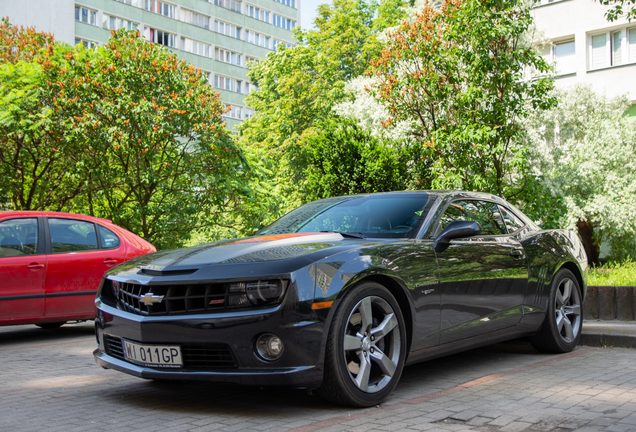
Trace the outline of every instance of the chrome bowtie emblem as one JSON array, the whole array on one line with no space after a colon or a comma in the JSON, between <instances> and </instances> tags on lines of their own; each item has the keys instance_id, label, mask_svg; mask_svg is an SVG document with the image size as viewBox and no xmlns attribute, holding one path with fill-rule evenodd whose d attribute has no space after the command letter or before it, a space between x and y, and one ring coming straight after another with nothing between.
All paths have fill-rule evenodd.
<instances>
[{"instance_id":1,"label":"chrome bowtie emblem","mask_svg":"<svg viewBox=\"0 0 636 432\"><path fill-rule=\"evenodd\" d=\"M165 296L155 295L154 294L149 292L140 297L139 300L147 306L153 305L155 303L161 303L164 297Z\"/></svg>"}]
</instances>

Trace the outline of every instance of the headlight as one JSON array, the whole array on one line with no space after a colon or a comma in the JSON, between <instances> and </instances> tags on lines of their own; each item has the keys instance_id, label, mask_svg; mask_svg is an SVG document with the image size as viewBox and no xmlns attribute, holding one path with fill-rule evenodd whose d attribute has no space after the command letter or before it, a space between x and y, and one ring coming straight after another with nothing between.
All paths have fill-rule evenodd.
<instances>
[{"instance_id":1,"label":"headlight","mask_svg":"<svg viewBox=\"0 0 636 432\"><path fill-rule=\"evenodd\" d=\"M278 280L260 280L255 282L237 283L231 284L229 290L229 306L246 306L250 305L259 306L271 305L279 303L283 298L288 281Z\"/></svg>"}]
</instances>

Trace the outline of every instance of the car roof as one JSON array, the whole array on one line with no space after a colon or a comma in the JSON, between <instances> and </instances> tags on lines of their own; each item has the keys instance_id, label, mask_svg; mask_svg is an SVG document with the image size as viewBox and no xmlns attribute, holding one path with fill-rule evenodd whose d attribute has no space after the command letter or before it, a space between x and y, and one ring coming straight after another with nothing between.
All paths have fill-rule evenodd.
<instances>
[{"instance_id":1,"label":"car roof","mask_svg":"<svg viewBox=\"0 0 636 432\"><path fill-rule=\"evenodd\" d=\"M349 197L362 197L382 195L409 195L426 194L436 196L443 198L460 198L479 199L495 201L506 205L506 201L500 197L489 193L457 190L417 190L411 191L405 190L407 191L398 191L374 193L360 194L342 196L325 199L333 199Z\"/></svg>"},{"instance_id":2,"label":"car roof","mask_svg":"<svg viewBox=\"0 0 636 432\"><path fill-rule=\"evenodd\" d=\"M111 220L85 215L70 213L61 212L41 211L21 210L16 211L0 211L0 219L4 219L5 216L14 217L54 217L73 218L82 220L112 224Z\"/></svg>"}]
</instances>

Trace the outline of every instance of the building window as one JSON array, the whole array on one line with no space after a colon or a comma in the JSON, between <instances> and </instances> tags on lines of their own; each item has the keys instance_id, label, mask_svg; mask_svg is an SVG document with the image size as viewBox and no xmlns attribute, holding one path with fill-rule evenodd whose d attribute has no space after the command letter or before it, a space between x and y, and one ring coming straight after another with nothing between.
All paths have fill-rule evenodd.
<instances>
[{"instance_id":1,"label":"building window","mask_svg":"<svg viewBox=\"0 0 636 432\"><path fill-rule=\"evenodd\" d=\"M295 5L295 0L275 0L278 2L291 7L293 8L297 7Z\"/></svg>"},{"instance_id":2,"label":"building window","mask_svg":"<svg viewBox=\"0 0 636 432\"><path fill-rule=\"evenodd\" d=\"M242 107L238 107L230 105L226 105L226 108L230 108L229 109L223 116L241 120L242 116Z\"/></svg>"},{"instance_id":3,"label":"building window","mask_svg":"<svg viewBox=\"0 0 636 432\"><path fill-rule=\"evenodd\" d=\"M136 7L143 8L144 6L145 0L115 0L117 1L126 4Z\"/></svg>"},{"instance_id":4,"label":"building window","mask_svg":"<svg viewBox=\"0 0 636 432\"><path fill-rule=\"evenodd\" d=\"M256 45L271 49L270 37L252 31L246 30L245 33L245 41Z\"/></svg>"},{"instance_id":5,"label":"building window","mask_svg":"<svg viewBox=\"0 0 636 432\"><path fill-rule=\"evenodd\" d=\"M202 28L209 29L210 25L210 17L206 15L200 14L189 10L181 9L180 12L181 21L188 23Z\"/></svg>"},{"instance_id":6,"label":"building window","mask_svg":"<svg viewBox=\"0 0 636 432\"><path fill-rule=\"evenodd\" d=\"M240 39L241 32L241 28L234 25L215 20L214 23L214 31L225 35L233 38Z\"/></svg>"},{"instance_id":7,"label":"building window","mask_svg":"<svg viewBox=\"0 0 636 432\"><path fill-rule=\"evenodd\" d=\"M575 41L569 41L571 42L558 43L553 46L553 57L556 67L556 74L568 74L576 71L575 58Z\"/></svg>"},{"instance_id":8,"label":"building window","mask_svg":"<svg viewBox=\"0 0 636 432\"><path fill-rule=\"evenodd\" d=\"M589 64L589 69L597 69L612 66L616 66L631 63L636 63L636 27L608 32L596 35L590 36L589 55L590 59Z\"/></svg>"},{"instance_id":9,"label":"building window","mask_svg":"<svg viewBox=\"0 0 636 432\"><path fill-rule=\"evenodd\" d=\"M617 65L621 64L626 63L626 58L623 57L623 48L625 36L625 31L617 31L612 33L612 65Z\"/></svg>"},{"instance_id":10,"label":"building window","mask_svg":"<svg viewBox=\"0 0 636 432\"><path fill-rule=\"evenodd\" d=\"M241 13L241 7L242 3L241 1L233 0L214 0L214 5L219 6L236 12Z\"/></svg>"},{"instance_id":11,"label":"building window","mask_svg":"<svg viewBox=\"0 0 636 432\"><path fill-rule=\"evenodd\" d=\"M206 57L211 57L211 45L205 43L182 37L181 40L181 50L189 52L198 55Z\"/></svg>"},{"instance_id":12,"label":"building window","mask_svg":"<svg viewBox=\"0 0 636 432\"><path fill-rule=\"evenodd\" d=\"M83 7L79 6L75 6L75 20L92 25L97 25L97 11L93 10Z\"/></svg>"},{"instance_id":13,"label":"building window","mask_svg":"<svg viewBox=\"0 0 636 432\"><path fill-rule=\"evenodd\" d=\"M248 119L254 115L255 113L254 109L246 108L244 110L244 119Z\"/></svg>"},{"instance_id":14,"label":"building window","mask_svg":"<svg viewBox=\"0 0 636 432\"><path fill-rule=\"evenodd\" d=\"M103 28L109 30L118 30L122 29L131 30L137 30L138 24L133 22L112 16L103 13Z\"/></svg>"},{"instance_id":15,"label":"building window","mask_svg":"<svg viewBox=\"0 0 636 432\"><path fill-rule=\"evenodd\" d=\"M233 78L229 78L217 75L215 75L214 80L214 87L233 92L241 93L242 81Z\"/></svg>"},{"instance_id":16,"label":"building window","mask_svg":"<svg viewBox=\"0 0 636 432\"><path fill-rule=\"evenodd\" d=\"M607 34L604 34L592 36L591 39L591 57L590 68L595 69L605 67L610 65L608 52Z\"/></svg>"},{"instance_id":17,"label":"building window","mask_svg":"<svg viewBox=\"0 0 636 432\"><path fill-rule=\"evenodd\" d=\"M276 14L273 14L273 24L278 27L291 31L292 29L296 27L296 21L286 18Z\"/></svg>"},{"instance_id":18,"label":"building window","mask_svg":"<svg viewBox=\"0 0 636 432\"><path fill-rule=\"evenodd\" d=\"M632 28L627 30L627 61L631 63L636 61L636 28Z\"/></svg>"},{"instance_id":19,"label":"building window","mask_svg":"<svg viewBox=\"0 0 636 432\"><path fill-rule=\"evenodd\" d=\"M219 48L215 48L215 58L220 61L232 64L238 66L242 66L242 55L234 52Z\"/></svg>"},{"instance_id":20,"label":"building window","mask_svg":"<svg viewBox=\"0 0 636 432\"><path fill-rule=\"evenodd\" d=\"M278 45L284 45L289 48L292 48L293 46L294 45L275 39L273 41L273 49L276 50Z\"/></svg>"},{"instance_id":21,"label":"building window","mask_svg":"<svg viewBox=\"0 0 636 432\"><path fill-rule=\"evenodd\" d=\"M270 12L251 5L247 5L246 8L246 15L255 19L263 21L267 23L270 23Z\"/></svg>"},{"instance_id":22,"label":"building window","mask_svg":"<svg viewBox=\"0 0 636 432\"><path fill-rule=\"evenodd\" d=\"M172 34L164 31L151 28L145 26L144 33L144 37L149 41L173 48L176 48L177 35Z\"/></svg>"},{"instance_id":23,"label":"building window","mask_svg":"<svg viewBox=\"0 0 636 432\"><path fill-rule=\"evenodd\" d=\"M80 44L84 46L85 48L90 49L96 48L98 45L98 43L93 41L83 39L79 38L75 38L75 45L79 45Z\"/></svg>"},{"instance_id":24,"label":"building window","mask_svg":"<svg viewBox=\"0 0 636 432\"><path fill-rule=\"evenodd\" d=\"M155 0L145 0L144 5L144 9L163 15L170 18L176 18L176 6L161 1Z\"/></svg>"}]
</instances>

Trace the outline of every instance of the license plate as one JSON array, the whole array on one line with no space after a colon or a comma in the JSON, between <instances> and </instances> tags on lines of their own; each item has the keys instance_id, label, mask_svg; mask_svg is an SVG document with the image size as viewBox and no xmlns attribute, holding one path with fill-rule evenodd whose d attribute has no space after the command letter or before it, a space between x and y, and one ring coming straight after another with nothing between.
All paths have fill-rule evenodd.
<instances>
[{"instance_id":1,"label":"license plate","mask_svg":"<svg viewBox=\"0 0 636 432\"><path fill-rule=\"evenodd\" d=\"M167 368L181 368L183 364L180 348L178 345L154 345L140 344L122 339L122 343L125 359L135 364L152 367Z\"/></svg>"}]
</instances>

